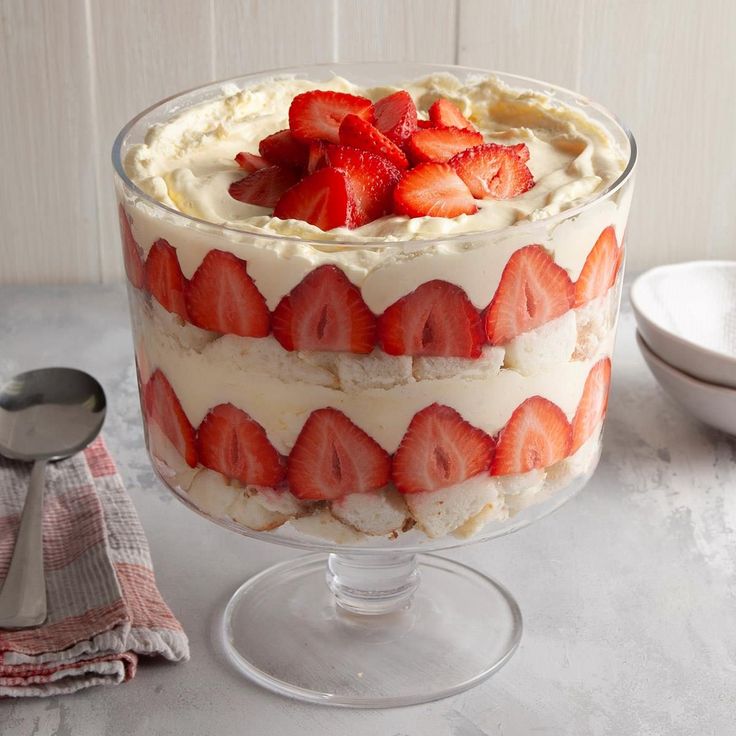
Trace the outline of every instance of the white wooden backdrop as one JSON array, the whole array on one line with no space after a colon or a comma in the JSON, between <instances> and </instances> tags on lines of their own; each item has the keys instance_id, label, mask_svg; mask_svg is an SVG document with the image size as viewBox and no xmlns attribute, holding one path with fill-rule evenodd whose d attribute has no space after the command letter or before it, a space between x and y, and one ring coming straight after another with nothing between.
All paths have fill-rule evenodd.
<instances>
[{"instance_id":1,"label":"white wooden backdrop","mask_svg":"<svg viewBox=\"0 0 736 736\"><path fill-rule=\"evenodd\" d=\"M531 75L582 91L616 111L634 130L641 152L637 194L630 230L630 264L637 270L657 263L697 258L736 257L736 0L0 0L0 283L113 281L121 278L108 153L116 132L134 114L163 96L215 79L277 66L343 60L414 60L458 63Z\"/></svg>"}]
</instances>

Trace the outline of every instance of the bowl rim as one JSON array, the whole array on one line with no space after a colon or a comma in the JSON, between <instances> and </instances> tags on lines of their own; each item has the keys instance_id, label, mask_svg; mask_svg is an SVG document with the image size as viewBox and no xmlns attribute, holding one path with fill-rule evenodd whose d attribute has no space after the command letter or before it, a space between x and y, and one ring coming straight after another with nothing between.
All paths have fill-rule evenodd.
<instances>
[{"instance_id":1,"label":"bowl rim","mask_svg":"<svg viewBox=\"0 0 736 736\"><path fill-rule=\"evenodd\" d=\"M656 353L653 350L639 330L637 328L636 333L636 341L640 351L645 359L651 359L655 364L666 372L674 375L681 383L690 384L692 388L702 391L708 391L722 398L727 395L730 399L736 400L736 388L719 384L704 381L686 372L681 370L667 362Z\"/></svg>"},{"instance_id":2,"label":"bowl rim","mask_svg":"<svg viewBox=\"0 0 736 736\"><path fill-rule=\"evenodd\" d=\"M115 177L138 198L157 211L162 211L176 220L180 218L189 224L208 230L212 229L222 232L232 232L240 236L244 234L257 240L297 242L319 248L333 246L369 250L379 250L388 246L419 247L423 250L433 245L451 242L460 242L492 234L495 239L518 231L517 223L496 229L482 229L417 240L408 238L392 241L370 239L345 242L316 239L254 231L211 221L184 213L159 201L140 188L128 175L125 169L123 154L128 135L138 123L165 105L209 89L222 91L222 87L231 83L260 80L291 75L304 75L329 71L338 74L347 68L357 66L376 69L408 66L427 74L437 71L496 77L506 82L543 86L551 95L561 94L595 110L619 128L629 143L628 160L621 174L603 190L584 202L538 221L528 221L527 226L543 222L552 229L561 222L577 216L620 191L633 177L638 159L638 145L630 128L616 115L605 106L579 92L532 77L494 70L449 63L394 61L325 62L316 64L270 68L208 82L170 95L153 103L129 120L119 131L112 146L111 157Z\"/></svg>"},{"instance_id":3,"label":"bowl rim","mask_svg":"<svg viewBox=\"0 0 736 736\"><path fill-rule=\"evenodd\" d=\"M657 322L642 307L639 296L648 286L648 282L658 274L675 271L683 271L692 268L708 267L729 268L736 269L736 260L709 260L701 259L657 266L650 269L637 276L631 286L629 297L636 319L644 322L649 327L661 333L663 337L686 349L706 355L717 361L729 364L736 368L736 356L705 346L683 337Z\"/></svg>"}]
</instances>

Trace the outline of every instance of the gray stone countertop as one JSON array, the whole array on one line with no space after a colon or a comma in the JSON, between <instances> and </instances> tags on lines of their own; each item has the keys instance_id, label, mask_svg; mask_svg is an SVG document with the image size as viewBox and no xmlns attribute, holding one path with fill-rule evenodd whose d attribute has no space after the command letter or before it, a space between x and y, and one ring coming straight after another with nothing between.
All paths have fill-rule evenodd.
<instances>
[{"instance_id":1,"label":"gray stone countertop","mask_svg":"<svg viewBox=\"0 0 736 736\"><path fill-rule=\"evenodd\" d=\"M369 736L602 735L731 736L736 730L736 440L701 425L668 399L648 371L635 345L633 317L625 301L614 361L614 382L601 464L586 489L558 512L517 534L446 553L502 581L517 597L526 621L520 649L496 676L464 694L431 704L381 711L344 710L296 703L262 690L239 676L220 655L212 631L225 600L244 579L274 563L300 552L235 535L190 512L154 480L143 446L124 287L0 287L0 376L43 365L60 364L84 368L100 378L110 401L105 435L147 532L160 590L190 636L192 660L182 666L143 660L134 680L119 687L91 689L71 696L38 700L0 701L0 733L4 736L57 736L248 734Z\"/></svg>"}]
</instances>

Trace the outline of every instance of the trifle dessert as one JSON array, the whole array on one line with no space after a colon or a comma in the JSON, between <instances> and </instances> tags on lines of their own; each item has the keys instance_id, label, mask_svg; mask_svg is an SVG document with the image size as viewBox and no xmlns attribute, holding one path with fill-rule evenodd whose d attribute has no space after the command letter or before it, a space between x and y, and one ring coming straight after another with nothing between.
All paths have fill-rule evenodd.
<instances>
[{"instance_id":1,"label":"trifle dessert","mask_svg":"<svg viewBox=\"0 0 736 736\"><path fill-rule=\"evenodd\" d=\"M626 134L603 110L565 92L495 75L434 73L417 78L367 83L325 73L318 79L288 73L214 86L142 114L119 138L119 211L134 330L135 349L148 449L163 481L202 513L247 533L268 532L283 540L323 540L348 546L442 544L503 533L533 518L537 508L557 506L585 483L597 464L611 376L611 359L624 260L624 234L632 187L626 168L633 159Z\"/></svg>"}]
</instances>

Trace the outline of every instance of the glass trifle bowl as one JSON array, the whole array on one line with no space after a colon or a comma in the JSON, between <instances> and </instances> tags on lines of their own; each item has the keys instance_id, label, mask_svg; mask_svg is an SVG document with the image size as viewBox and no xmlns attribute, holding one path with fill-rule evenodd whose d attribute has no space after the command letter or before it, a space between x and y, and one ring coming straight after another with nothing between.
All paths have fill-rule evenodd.
<instances>
[{"instance_id":1,"label":"glass trifle bowl","mask_svg":"<svg viewBox=\"0 0 736 736\"><path fill-rule=\"evenodd\" d=\"M503 666L518 645L522 629L520 610L506 588L476 570L429 553L510 534L558 508L584 487L599 461L624 263L623 238L632 194L636 147L631 133L608 111L575 93L522 77L454 66L379 63L330 65L268 71L210 85L161 101L126 124L114 144L113 159L146 445L157 476L181 501L210 520L247 536L316 552L269 568L244 583L231 598L222 617L222 642L234 666L261 685L299 699L345 706L382 707L434 700L470 688ZM406 86L421 119L411 130L447 127L435 118L437 98L449 99L462 114L450 121L451 136L466 135L516 150L513 165L530 172L525 191L509 198L480 199L468 214L442 217L443 193L425 215L386 213L359 227L322 228L234 198L233 186L267 163L257 156L259 140L289 126L289 103L298 93L327 89L378 100ZM311 142L309 146L310 173L336 168L332 156L313 165Z\"/></svg>"}]
</instances>

